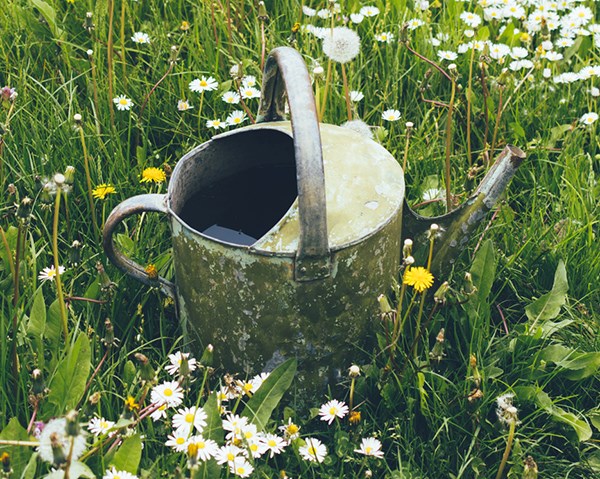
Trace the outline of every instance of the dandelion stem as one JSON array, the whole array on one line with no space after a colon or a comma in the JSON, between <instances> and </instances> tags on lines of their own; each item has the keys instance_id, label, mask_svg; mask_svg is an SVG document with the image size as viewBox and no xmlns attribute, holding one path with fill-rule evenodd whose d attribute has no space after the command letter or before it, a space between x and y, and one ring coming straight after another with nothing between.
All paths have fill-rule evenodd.
<instances>
[{"instance_id":1,"label":"dandelion stem","mask_svg":"<svg viewBox=\"0 0 600 479\"><path fill-rule=\"evenodd\" d=\"M114 0L108 0L108 6L109 24L107 44L107 64L109 108L111 123L114 127L114 111L113 100L114 96L113 75L113 63L114 59L113 44L114 12Z\"/></svg>"},{"instance_id":2,"label":"dandelion stem","mask_svg":"<svg viewBox=\"0 0 600 479\"><path fill-rule=\"evenodd\" d=\"M264 70L264 66L266 53L266 45L265 24L265 20L261 18L260 22L261 28L261 59L260 68L262 72Z\"/></svg>"},{"instance_id":3,"label":"dandelion stem","mask_svg":"<svg viewBox=\"0 0 600 479\"><path fill-rule=\"evenodd\" d=\"M452 145L452 127L453 111L456 89L456 83L453 78L451 80L452 84L451 97L448 108L446 132L445 165L445 178L446 200L446 212L448 212L452 209L451 200L451 174L450 161Z\"/></svg>"},{"instance_id":4,"label":"dandelion stem","mask_svg":"<svg viewBox=\"0 0 600 479\"><path fill-rule=\"evenodd\" d=\"M341 66L343 82L345 96L347 112L348 121L352 121L352 111L349 91L347 78L345 68L345 66L342 62Z\"/></svg>"},{"instance_id":5,"label":"dandelion stem","mask_svg":"<svg viewBox=\"0 0 600 479\"><path fill-rule=\"evenodd\" d=\"M410 138L411 134L411 128L407 128L406 134L405 145L403 162L403 166L402 166L404 173L406 173L407 163L407 159L408 155Z\"/></svg>"},{"instance_id":6,"label":"dandelion stem","mask_svg":"<svg viewBox=\"0 0 600 479\"><path fill-rule=\"evenodd\" d=\"M55 274L55 279L57 290L60 313L65 343L68 343L68 332L67 313L64 298L59 264L58 241L58 221L60 209L60 203L62 192L60 187L58 187L56 193L55 206L53 224L53 241L52 243L54 260Z\"/></svg>"},{"instance_id":7,"label":"dandelion stem","mask_svg":"<svg viewBox=\"0 0 600 479\"><path fill-rule=\"evenodd\" d=\"M516 426L516 421L511 419L509 427L509 433L507 439L506 447L495 479L501 479L505 467L511 450L515 432Z\"/></svg>"},{"instance_id":8,"label":"dandelion stem","mask_svg":"<svg viewBox=\"0 0 600 479\"><path fill-rule=\"evenodd\" d=\"M100 236L100 230L97 222L95 206L92 193L92 187L89 160L85 138L82 125L79 125L78 128L80 134L80 138L82 146L84 159L84 166L86 177L87 191L88 195L88 199L90 206L90 211L94 228L95 234Z\"/></svg>"},{"instance_id":9,"label":"dandelion stem","mask_svg":"<svg viewBox=\"0 0 600 479\"><path fill-rule=\"evenodd\" d=\"M472 164L472 157L471 134L471 118L472 96L472 84L473 68L474 60L475 48L472 48L469 66L469 73L467 91L467 111L466 115L467 119L466 127L467 145L467 155L469 164L469 168Z\"/></svg>"},{"instance_id":10,"label":"dandelion stem","mask_svg":"<svg viewBox=\"0 0 600 479\"><path fill-rule=\"evenodd\" d=\"M121 15L120 22L120 35L121 51L122 73L123 84L125 89L127 88L127 70L125 44L125 23L126 1L122 1Z\"/></svg>"},{"instance_id":11,"label":"dandelion stem","mask_svg":"<svg viewBox=\"0 0 600 479\"><path fill-rule=\"evenodd\" d=\"M331 80L332 70L332 60L329 60L327 70L326 80L321 103L321 107L319 111L319 122L321 122L324 116L325 111L329 86Z\"/></svg>"}]
</instances>

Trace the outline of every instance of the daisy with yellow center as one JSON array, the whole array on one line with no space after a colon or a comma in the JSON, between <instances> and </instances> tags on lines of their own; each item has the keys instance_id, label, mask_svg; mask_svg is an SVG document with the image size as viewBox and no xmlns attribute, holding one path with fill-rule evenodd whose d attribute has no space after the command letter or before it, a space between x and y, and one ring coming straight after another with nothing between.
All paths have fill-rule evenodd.
<instances>
[{"instance_id":1,"label":"daisy with yellow center","mask_svg":"<svg viewBox=\"0 0 600 479\"><path fill-rule=\"evenodd\" d=\"M116 106L118 111L123 111L130 110L133 105L133 104L132 100L128 98L124 95L120 95L120 96L113 98L113 102Z\"/></svg>"},{"instance_id":2,"label":"daisy with yellow center","mask_svg":"<svg viewBox=\"0 0 600 479\"><path fill-rule=\"evenodd\" d=\"M422 267L408 267L404 275L403 284L411 286L418 292L423 292L428 289L433 285L434 277L428 270Z\"/></svg>"},{"instance_id":3,"label":"daisy with yellow center","mask_svg":"<svg viewBox=\"0 0 600 479\"><path fill-rule=\"evenodd\" d=\"M92 190L92 196L97 199L104 200L109 194L113 194L117 193L113 185L109 184L101 184Z\"/></svg>"},{"instance_id":4,"label":"daisy with yellow center","mask_svg":"<svg viewBox=\"0 0 600 479\"><path fill-rule=\"evenodd\" d=\"M57 272L54 265L50 266L52 267L47 267L42 270L38 275L38 279L42 281L53 281L57 275ZM65 272L65 268L64 267L59 265L58 273L61 275Z\"/></svg>"},{"instance_id":5,"label":"daisy with yellow center","mask_svg":"<svg viewBox=\"0 0 600 479\"><path fill-rule=\"evenodd\" d=\"M163 183L166 179L166 173L162 169L154 167L150 167L144 169L142 173L140 182L148 183L153 182L158 184Z\"/></svg>"}]
</instances>

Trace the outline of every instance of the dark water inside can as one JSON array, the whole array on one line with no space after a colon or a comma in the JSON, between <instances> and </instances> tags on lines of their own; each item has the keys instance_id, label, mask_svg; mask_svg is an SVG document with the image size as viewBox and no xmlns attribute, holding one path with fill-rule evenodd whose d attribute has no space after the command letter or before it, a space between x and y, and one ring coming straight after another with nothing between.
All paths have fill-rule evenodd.
<instances>
[{"instance_id":1,"label":"dark water inside can","mask_svg":"<svg viewBox=\"0 0 600 479\"><path fill-rule=\"evenodd\" d=\"M216 239L240 245L251 245L271 229L284 215L297 197L296 173L295 166L265 166L248 169L217 181L197 193L186 202L180 215L183 221L192 228Z\"/></svg>"}]
</instances>

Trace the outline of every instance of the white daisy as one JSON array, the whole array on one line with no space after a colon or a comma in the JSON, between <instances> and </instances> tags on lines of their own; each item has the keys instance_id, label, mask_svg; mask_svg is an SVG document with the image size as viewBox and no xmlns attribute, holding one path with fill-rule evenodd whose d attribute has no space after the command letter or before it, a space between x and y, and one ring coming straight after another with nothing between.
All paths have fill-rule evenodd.
<instances>
[{"instance_id":1,"label":"white daisy","mask_svg":"<svg viewBox=\"0 0 600 479\"><path fill-rule=\"evenodd\" d=\"M195 428L197 432L201 433L207 424L206 420L207 416L204 410L193 407L186 407L179 409L173 417L172 422L174 428L188 434Z\"/></svg>"},{"instance_id":2,"label":"white daisy","mask_svg":"<svg viewBox=\"0 0 600 479\"><path fill-rule=\"evenodd\" d=\"M56 275L56 270L54 265L50 266L52 267L47 267L42 270L38 275L38 279L42 281L48 281L48 280L52 281L55 279ZM65 269L63 266L59 265L58 271L61 276L65 271Z\"/></svg>"},{"instance_id":3,"label":"white daisy","mask_svg":"<svg viewBox=\"0 0 600 479\"><path fill-rule=\"evenodd\" d=\"M598 114L594 112L589 112L585 114L580 118L580 122L586 125L590 125L594 123L598 120Z\"/></svg>"},{"instance_id":4,"label":"white daisy","mask_svg":"<svg viewBox=\"0 0 600 479\"><path fill-rule=\"evenodd\" d=\"M227 118L226 121L227 125L231 126L235 126L240 124L244 122L247 118L246 113L240 110L236 110L232 112L231 112Z\"/></svg>"},{"instance_id":5,"label":"white daisy","mask_svg":"<svg viewBox=\"0 0 600 479\"><path fill-rule=\"evenodd\" d=\"M108 421L102 417L97 419L97 417L90 420L88 424L88 429L93 435L98 436L105 434L116 424L112 421Z\"/></svg>"},{"instance_id":6,"label":"white daisy","mask_svg":"<svg viewBox=\"0 0 600 479\"><path fill-rule=\"evenodd\" d=\"M321 420L327 422L330 424L337 418L341 418L345 417L349 410L348 406L343 402L334 399L322 405L319 411L319 416L321 416Z\"/></svg>"},{"instance_id":7,"label":"white daisy","mask_svg":"<svg viewBox=\"0 0 600 479\"><path fill-rule=\"evenodd\" d=\"M228 444L223 446L215 453L214 457L218 464L232 463L238 458L247 456L247 451L236 446L232 444Z\"/></svg>"},{"instance_id":8,"label":"white daisy","mask_svg":"<svg viewBox=\"0 0 600 479\"><path fill-rule=\"evenodd\" d=\"M178 374L180 370L181 365L184 358L187 359L187 363L188 371L190 372L194 371L197 367L197 363L196 358L190 357L190 353L183 353L178 351L168 356L171 364L170 364L164 368L170 375L174 376Z\"/></svg>"},{"instance_id":9,"label":"white daisy","mask_svg":"<svg viewBox=\"0 0 600 479\"><path fill-rule=\"evenodd\" d=\"M263 443L270 454L269 458L273 458L274 454L280 454L285 448L287 444L285 440L277 435L271 434L267 434L259 440Z\"/></svg>"},{"instance_id":10,"label":"white daisy","mask_svg":"<svg viewBox=\"0 0 600 479\"><path fill-rule=\"evenodd\" d=\"M351 19L352 23L357 24L361 23L364 20L365 16L359 13L353 13L351 14L350 15L350 21Z\"/></svg>"},{"instance_id":11,"label":"white daisy","mask_svg":"<svg viewBox=\"0 0 600 479\"><path fill-rule=\"evenodd\" d=\"M219 119L215 119L211 120L207 120L206 125L209 129L210 128L217 130L225 128L227 125L226 123Z\"/></svg>"},{"instance_id":12,"label":"white daisy","mask_svg":"<svg viewBox=\"0 0 600 479\"><path fill-rule=\"evenodd\" d=\"M128 98L124 95L121 95L114 98L113 97L113 102L116 106L119 111L123 111L130 110L133 105L133 104L132 100Z\"/></svg>"},{"instance_id":13,"label":"white daisy","mask_svg":"<svg viewBox=\"0 0 600 479\"><path fill-rule=\"evenodd\" d=\"M383 32L381 33L375 34L375 38L378 42L385 43L391 43L394 39L394 34L390 32Z\"/></svg>"},{"instance_id":14,"label":"white daisy","mask_svg":"<svg viewBox=\"0 0 600 479\"><path fill-rule=\"evenodd\" d=\"M369 438L363 438L359 449L354 450L354 452L368 456L379 458L383 458L382 445L380 441L375 438L371 437Z\"/></svg>"},{"instance_id":15,"label":"white daisy","mask_svg":"<svg viewBox=\"0 0 600 479\"><path fill-rule=\"evenodd\" d=\"M175 430L172 434L168 435L168 439L165 443L165 445L172 448L178 452L183 452L187 451L188 445L188 438L189 434L184 431L180 430Z\"/></svg>"},{"instance_id":16,"label":"white daisy","mask_svg":"<svg viewBox=\"0 0 600 479\"><path fill-rule=\"evenodd\" d=\"M199 435L189 437L188 445L193 444L197 447L197 456L198 460L204 462L213 457L218 453L219 447L215 441L210 439L206 439Z\"/></svg>"},{"instance_id":17,"label":"white daisy","mask_svg":"<svg viewBox=\"0 0 600 479\"><path fill-rule=\"evenodd\" d=\"M208 77L202 76L201 79L196 79L189 83L189 89L194 92L198 92L211 91L217 89L219 83L212 77Z\"/></svg>"},{"instance_id":18,"label":"white daisy","mask_svg":"<svg viewBox=\"0 0 600 479\"><path fill-rule=\"evenodd\" d=\"M247 75L242 78L242 84L243 88L253 88L257 87L257 81L255 76L249 75Z\"/></svg>"},{"instance_id":19,"label":"white daisy","mask_svg":"<svg viewBox=\"0 0 600 479\"><path fill-rule=\"evenodd\" d=\"M182 403L184 395L182 390L177 381L172 381L170 382L165 382L154 387L151 392L151 402L158 404L165 404L169 407L177 407Z\"/></svg>"},{"instance_id":20,"label":"white daisy","mask_svg":"<svg viewBox=\"0 0 600 479\"><path fill-rule=\"evenodd\" d=\"M309 17L311 17L315 16L317 12L316 9L311 8L305 5L303 5L302 8L303 14Z\"/></svg>"},{"instance_id":21,"label":"white daisy","mask_svg":"<svg viewBox=\"0 0 600 479\"><path fill-rule=\"evenodd\" d=\"M327 448L322 442L315 438L307 438L304 445L299 448L299 452L303 459L312 462L316 462L321 463L327 455Z\"/></svg>"},{"instance_id":22,"label":"white daisy","mask_svg":"<svg viewBox=\"0 0 600 479\"><path fill-rule=\"evenodd\" d=\"M138 479L138 476L135 475L125 471L118 470L113 466L110 470L106 470L104 475L102 479Z\"/></svg>"},{"instance_id":23,"label":"white daisy","mask_svg":"<svg viewBox=\"0 0 600 479\"><path fill-rule=\"evenodd\" d=\"M406 25L409 31L410 30L414 30L423 25L424 23L421 19L415 18L414 18L407 21Z\"/></svg>"},{"instance_id":24,"label":"white daisy","mask_svg":"<svg viewBox=\"0 0 600 479\"><path fill-rule=\"evenodd\" d=\"M378 8L374 6L365 6L360 9L359 13L367 17L372 17L378 15L380 12L379 8Z\"/></svg>"},{"instance_id":25,"label":"white daisy","mask_svg":"<svg viewBox=\"0 0 600 479\"><path fill-rule=\"evenodd\" d=\"M186 100L178 100L178 102L177 107L178 111L184 111L192 109L194 107Z\"/></svg>"},{"instance_id":26,"label":"white daisy","mask_svg":"<svg viewBox=\"0 0 600 479\"><path fill-rule=\"evenodd\" d=\"M285 440L289 443L293 441L299 437L299 433L300 427L293 422L291 418L288 418L288 423L281 426L280 425L278 429L283 432Z\"/></svg>"},{"instance_id":27,"label":"white daisy","mask_svg":"<svg viewBox=\"0 0 600 479\"><path fill-rule=\"evenodd\" d=\"M139 32L135 32L131 38L131 39L134 43L141 44L148 44L150 43L150 39L148 34L147 33Z\"/></svg>"},{"instance_id":28,"label":"white daisy","mask_svg":"<svg viewBox=\"0 0 600 479\"><path fill-rule=\"evenodd\" d=\"M387 109L389 110L385 110L382 114L382 119L386 120L387 121L396 121L400 119L401 115L399 111L400 110L392 109Z\"/></svg>"},{"instance_id":29,"label":"white daisy","mask_svg":"<svg viewBox=\"0 0 600 479\"><path fill-rule=\"evenodd\" d=\"M458 56L456 52L450 51L440 50L436 52L438 56L441 60L445 60L452 61L456 60Z\"/></svg>"},{"instance_id":30,"label":"white daisy","mask_svg":"<svg viewBox=\"0 0 600 479\"><path fill-rule=\"evenodd\" d=\"M250 476L254 469L253 467L246 459L237 457L229 466L230 472L239 477L245 478Z\"/></svg>"},{"instance_id":31,"label":"white daisy","mask_svg":"<svg viewBox=\"0 0 600 479\"><path fill-rule=\"evenodd\" d=\"M236 92L232 91L228 91L224 93L223 93L222 97L221 97L224 102L230 104L235 104L239 103L240 99L240 95Z\"/></svg>"},{"instance_id":32,"label":"white daisy","mask_svg":"<svg viewBox=\"0 0 600 479\"><path fill-rule=\"evenodd\" d=\"M260 90L257 89L253 87L246 87L248 88L243 88L240 90L240 94L242 98L247 99L260 98L261 94Z\"/></svg>"},{"instance_id":33,"label":"white daisy","mask_svg":"<svg viewBox=\"0 0 600 479\"><path fill-rule=\"evenodd\" d=\"M362 92L358 91L350 91L350 100L353 102L358 102L364 99L364 95Z\"/></svg>"}]
</instances>

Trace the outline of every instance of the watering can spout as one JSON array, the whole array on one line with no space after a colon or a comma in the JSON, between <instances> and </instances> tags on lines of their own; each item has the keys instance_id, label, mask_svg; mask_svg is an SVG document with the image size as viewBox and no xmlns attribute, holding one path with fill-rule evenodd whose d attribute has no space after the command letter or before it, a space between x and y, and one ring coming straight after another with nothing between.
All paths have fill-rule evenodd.
<instances>
[{"instance_id":1,"label":"watering can spout","mask_svg":"<svg viewBox=\"0 0 600 479\"><path fill-rule=\"evenodd\" d=\"M442 233L441 237L435 241L431 270L435 277L439 277L447 272L467 242L479 222L494 206L526 156L522 150L512 145L507 145L498 157L478 187L465 203L456 209L445 215L437 217L423 217L414 212L405 201L403 219L404 224L403 229L405 236L417 241L425 241L426 232L434 222L441 227Z\"/></svg>"}]
</instances>

